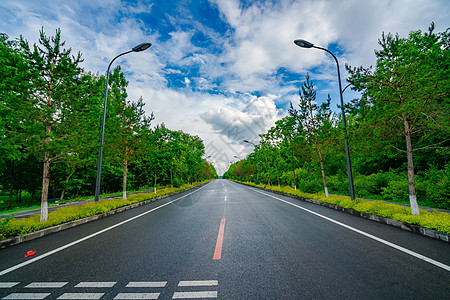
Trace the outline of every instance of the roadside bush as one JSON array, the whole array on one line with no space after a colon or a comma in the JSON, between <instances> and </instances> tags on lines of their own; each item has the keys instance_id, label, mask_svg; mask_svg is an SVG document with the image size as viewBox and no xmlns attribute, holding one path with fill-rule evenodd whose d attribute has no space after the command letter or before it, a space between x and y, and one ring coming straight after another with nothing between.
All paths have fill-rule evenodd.
<instances>
[{"instance_id":1,"label":"roadside bush","mask_svg":"<svg viewBox=\"0 0 450 300\"><path fill-rule=\"evenodd\" d=\"M407 179L406 178L402 180L394 180L390 181L387 187L382 188L382 194L381 192L382 197L386 200L391 200L395 202L404 203L408 203L409 195L409 191Z\"/></svg>"},{"instance_id":2,"label":"roadside bush","mask_svg":"<svg viewBox=\"0 0 450 300\"><path fill-rule=\"evenodd\" d=\"M430 166L427 172L419 173L417 177L416 190L418 198L422 205L424 205L436 208L450 209L450 164L447 164L444 169L439 170L436 166Z\"/></svg>"}]
</instances>

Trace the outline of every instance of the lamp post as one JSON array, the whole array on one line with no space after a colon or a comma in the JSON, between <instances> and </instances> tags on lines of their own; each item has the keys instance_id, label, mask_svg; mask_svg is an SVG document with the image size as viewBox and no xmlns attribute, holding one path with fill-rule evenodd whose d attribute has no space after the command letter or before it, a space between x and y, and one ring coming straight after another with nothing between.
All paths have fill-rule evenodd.
<instances>
[{"instance_id":1,"label":"lamp post","mask_svg":"<svg viewBox=\"0 0 450 300\"><path fill-rule=\"evenodd\" d=\"M256 174L255 174L256 176L256 178L255 185L258 181L258 171L256 161L256 159L254 165ZM252 144L255 148L257 146L254 143L247 140L244 140L245 144L246 143Z\"/></svg>"},{"instance_id":2,"label":"lamp post","mask_svg":"<svg viewBox=\"0 0 450 300\"><path fill-rule=\"evenodd\" d=\"M293 42L298 46L304 48L314 48L322 50L327 52L332 55L336 63L337 67L338 78L339 86L340 97L342 113L342 117L344 130L345 140L345 149L346 153L347 163L349 182L350 193L351 199L355 199L355 195L354 190L352 173L350 156L348 142L346 124L344 105L343 98L343 92L341 83L339 63L335 55L330 51L328 49L316 46L312 43L301 39L298 39Z\"/></svg>"},{"instance_id":3,"label":"lamp post","mask_svg":"<svg viewBox=\"0 0 450 300\"><path fill-rule=\"evenodd\" d=\"M132 50L122 53L113 58L109 64L107 69L106 76L105 92L104 93L105 97L103 107L102 125L101 129L100 144L99 155L98 159L97 172L96 182L95 195L95 201L99 200L100 185L101 177L101 170L102 158L103 146L105 126L106 112L107 101L109 73L112 63L119 57L132 52L139 52L143 51L147 49L151 46L151 43L142 43L132 48Z\"/></svg>"}]
</instances>

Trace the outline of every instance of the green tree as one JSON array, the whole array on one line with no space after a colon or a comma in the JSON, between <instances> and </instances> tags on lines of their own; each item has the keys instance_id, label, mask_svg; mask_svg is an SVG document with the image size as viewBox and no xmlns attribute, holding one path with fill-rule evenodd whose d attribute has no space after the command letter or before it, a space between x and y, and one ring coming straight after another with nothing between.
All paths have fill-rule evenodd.
<instances>
[{"instance_id":1,"label":"green tree","mask_svg":"<svg viewBox=\"0 0 450 300\"><path fill-rule=\"evenodd\" d=\"M326 196L327 198L329 196L324 165L324 157L323 153L326 146L330 143L332 135L330 135L333 126L332 113L330 109L330 96L320 105L316 103L316 92L313 83L307 74L306 79L299 93L300 97L299 102L299 109L293 108L292 103L289 112L303 128L306 140L310 142L313 146L320 164L323 183Z\"/></svg>"},{"instance_id":2,"label":"green tree","mask_svg":"<svg viewBox=\"0 0 450 300\"><path fill-rule=\"evenodd\" d=\"M143 108L144 104L142 97L136 101L128 101L126 90L128 83L118 65L109 77L109 85L111 89L109 100L109 106L107 110L108 117L107 121L108 127L107 143L106 147L109 149L109 159L123 166L122 187L123 199L127 199L127 187L128 167L138 155L142 155L143 145L143 136L148 134L151 121L153 120L153 114L149 117L146 116Z\"/></svg>"},{"instance_id":3,"label":"green tree","mask_svg":"<svg viewBox=\"0 0 450 300\"><path fill-rule=\"evenodd\" d=\"M19 40L20 50L28 63L31 76L29 90L25 93L25 97L16 102L13 109L26 120L28 137L27 142L29 150L42 160L43 164L41 203L41 220L47 220L48 214L48 206L47 202L50 177L50 164L56 161L65 153L70 153L72 148L68 141L70 136L77 134L73 129L73 124L76 124L85 110L86 103L75 96L83 92L78 89L83 89L82 83L79 79L82 71L78 64L83 61L79 52L76 56L71 56L71 49L64 49L65 42L61 41L61 32L58 28L54 37L47 37L42 29L40 33L39 45L34 44L32 49L29 44L21 35Z\"/></svg>"},{"instance_id":4,"label":"green tree","mask_svg":"<svg viewBox=\"0 0 450 300\"><path fill-rule=\"evenodd\" d=\"M8 210L11 208L13 193L17 185L17 168L21 165L23 161L29 157L29 153L26 148L23 141L23 134L27 122L26 118L14 109L17 102L24 101L28 94L29 89L30 75L28 63L23 56L17 49L17 42L9 40L7 34L0 34L0 72L3 76L0 76L0 171L2 186L5 187L9 186Z\"/></svg>"},{"instance_id":5,"label":"green tree","mask_svg":"<svg viewBox=\"0 0 450 300\"><path fill-rule=\"evenodd\" d=\"M350 74L349 81L357 91L361 91L363 95L358 104L365 117L365 122L377 128L376 135L382 140L399 151L406 153L407 161L409 196L412 214L419 214L415 186L413 152L434 147L448 147L450 132L450 103L449 99L450 87L450 70L449 37L448 31L441 33L434 33L434 24L432 23L428 32L412 31L407 38L401 38L397 35L383 34L379 42L382 50L375 51L377 62L375 69L361 67L357 68L346 66ZM398 137L403 137L403 147Z\"/></svg>"}]
</instances>

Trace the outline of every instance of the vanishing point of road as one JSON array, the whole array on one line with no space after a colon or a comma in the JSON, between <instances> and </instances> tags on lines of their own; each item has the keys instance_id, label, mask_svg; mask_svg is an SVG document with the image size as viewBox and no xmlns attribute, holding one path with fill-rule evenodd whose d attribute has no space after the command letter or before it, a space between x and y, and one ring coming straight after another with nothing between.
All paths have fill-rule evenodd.
<instances>
[{"instance_id":1,"label":"vanishing point of road","mask_svg":"<svg viewBox=\"0 0 450 300\"><path fill-rule=\"evenodd\" d=\"M450 248L448 243L417 235L392 227L319 206L225 180L216 180L202 186L146 205L31 241L0 250L0 299L450 299ZM34 256L23 257L30 250L38 251Z\"/></svg>"}]
</instances>

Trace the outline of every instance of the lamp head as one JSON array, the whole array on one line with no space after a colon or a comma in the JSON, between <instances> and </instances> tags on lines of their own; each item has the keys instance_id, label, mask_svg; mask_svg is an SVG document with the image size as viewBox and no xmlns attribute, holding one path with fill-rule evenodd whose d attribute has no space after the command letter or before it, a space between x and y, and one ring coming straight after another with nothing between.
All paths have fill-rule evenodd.
<instances>
[{"instance_id":1,"label":"lamp head","mask_svg":"<svg viewBox=\"0 0 450 300\"><path fill-rule=\"evenodd\" d=\"M136 52L140 52L145 50L149 48L152 44L150 43L144 43L140 44L132 48L132 51Z\"/></svg>"},{"instance_id":2,"label":"lamp head","mask_svg":"<svg viewBox=\"0 0 450 300\"><path fill-rule=\"evenodd\" d=\"M313 47L314 44L311 43L305 40L299 39L295 40L294 42L297 46L305 48L309 48Z\"/></svg>"}]
</instances>

